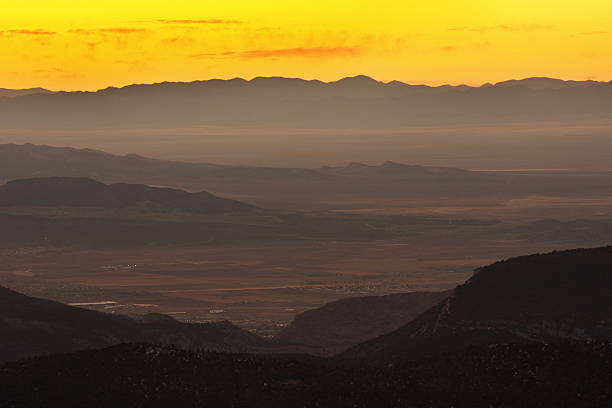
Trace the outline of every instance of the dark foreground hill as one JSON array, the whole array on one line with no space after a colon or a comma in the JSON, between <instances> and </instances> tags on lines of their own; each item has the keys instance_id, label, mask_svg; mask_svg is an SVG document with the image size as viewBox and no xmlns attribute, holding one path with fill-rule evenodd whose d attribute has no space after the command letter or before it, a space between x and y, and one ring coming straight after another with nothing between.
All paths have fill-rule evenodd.
<instances>
[{"instance_id":1,"label":"dark foreground hill","mask_svg":"<svg viewBox=\"0 0 612 408\"><path fill-rule=\"evenodd\" d=\"M407 364L399 360L389 365L348 366L332 360L320 360L308 358L272 357L206 352L190 352L144 344L119 345L111 348L26 360L0 366L0 408L61 406L65 408L80 407L165 407L334 408L410 407L417 408L448 408L603 407L612 405L612 348L609 343L586 343L572 342L559 344L520 344L473 348L436 358Z\"/></svg>"},{"instance_id":2,"label":"dark foreground hill","mask_svg":"<svg viewBox=\"0 0 612 408\"><path fill-rule=\"evenodd\" d=\"M119 208L137 208L150 211L165 212L177 210L194 213L214 213L255 214L259 212L256 207L233 200L220 198L206 192L190 193L182 190L152 187L140 184L128 184L122 183L107 185L88 178L56 177L24 179L11 181L0 187L0 207L76 207Z\"/></svg>"},{"instance_id":3,"label":"dark foreground hill","mask_svg":"<svg viewBox=\"0 0 612 408\"><path fill-rule=\"evenodd\" d=\"M495 343L530 342L546 343L570 339L579 340L612 340L612 246L592 249L580 249L519 257L496 263L476 270L474 276L464 284L457 287L452 295L411 322L395 331L364 343L344 353L345 357L358 357L391 360L395 358L417 358L460 349L469 345L485 345Z\"/></svg>"},{"instance_id":4,"label":"dark foreground hill","mask_svg":"<svg viewBox=\"0 0 612 408\"><path fill-rule=\"evenodd\" d=\"M306 311L296 316L289 326L279 333L277 339L283 342L293 344L300 344L321 349L324 354L334 354L345 350L360 343L393 331L408 323L422 313L449 296L451 292L414 292L382 296L369 296L344 299L326 304L320 308Z\"/></svg>"},{"instance_id":5,"label":"dark foreground hill","mask_svg":"<svg viewBox=\"0 0 612 408\"><path fill-rule=\"evenodd\" d=\"M164 344L171 344L190 349L201 348L228 351L253 351L264 345L261 339L226 322L203 324L188 324L179 322L169 316L157 315L149 315L138 321L126 316L103 313L66 305L56 302L26 296L0 286L0 361L16 360L23 357L74 351L83 349L104 347L124 342L148 341Z\"/></svg>"}]
</instances>

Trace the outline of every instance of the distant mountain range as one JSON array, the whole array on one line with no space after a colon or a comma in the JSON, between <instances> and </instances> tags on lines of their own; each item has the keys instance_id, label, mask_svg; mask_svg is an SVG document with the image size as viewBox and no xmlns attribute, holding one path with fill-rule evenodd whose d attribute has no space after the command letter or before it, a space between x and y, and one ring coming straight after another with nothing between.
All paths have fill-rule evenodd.
<instances>
[{"instance_id":1,"label":"distant mountain range","mask_svg":"<svg viewBox=\"0 0 612 408\"><path fill-rule=\"evenodd\" d=\"M545 343L567 340L591 341L612 339L612 246L592 249L580 249L513 258L478 269L470 280L456 288L451 296L409 323L395 331L366 342L347 351L344 357L389 360L397 358L415 359L461 349L468 346L504 343L536 342Z\"/></svg>"},{"instance_id":2,"label":"distant mountain range","mask_svg":"<svg viewBox=\"0 0 612 408\"><path fill-rule=\"evenodd\" d=\"M135 320L126 316L103 313L62 304L57 302L26 296L0 286L0 361L8 361L36 355L60 353L91 348L98 348L126 342L148 341L167 345L171 344L190 349L204 348L225 351L254 351L265 344L263 340L226 322L203 324L188 324L179 322L169 316L154 314L144 316L141 320Z\"/></svg>"},{"instance_id":3,"label":"distant mountain range","mask_svg":"<svg viewBox=\"0 0 612 408\"><path fill-rule=\"evenodd\" d=\"M279 210L268 210L234 200L221 198L206 192L192 193L183 190L122 183L107 185L89 178L48 177L14 180L0 187L0 243L11 245L31 244L48 246L125 247L155 244L197 244L308 241L312 240L341 239L345 240L388 239L401 236L408 233L394 230L391 226L406 224L444 224L448 221L427 217L379 217L375 219L348 214L320 212L307 213Z\"/></svg>"},{"instance_id":4,"label":"distant mountain range","mask_svg":"<svg viewBox=\"0 0 612 408\"><path fill-rule=\"evenodd\" d=\"M495 123L600 119L612 119L612 82L578 81L564 81L547 78L531 78L478 87L411 85L396 81L384 83L362 75L329 83L277 77L260 77L248 81L243 79L199 81L187 83L166 82L148 85L132 85L121 88L109 88L94 92L59 92L51 94L36 93L12 98L0 98L0 122L5 129L52 129L189 127L205 125L232 126L249 124L283 126L332 127L399 127L433 124Z\"/></svg>"},{"instance_id":5,"label":"distant mountain range","mask_svg":"<svg viewBox=\"0 0 612 408\"><path fill-rule=\"evenodd\" d=\"M8 181L14 179L58 176L65 177L88 177L107 183L123 182L176 187L199 191L203 190L230 196L264 206L282 206L289 204L300 207L300 203L321 203L321 197L333 198L366 195L380 196L404 194L417 195L439 195L441 190L446 194L469 194L472 190L497 189L495 180L478 173L454 168L411 165L389 162L374 166L356 163L345 166L313 168L281 168L178 162L147 158L134 154L119 156L96 150L32 145L0 144L0 180Z\"/></svg>"},{"instance_id":6,"label":"distant mountain range","mask_svg":"<svg viewBox=\"0 0 612 408\"><path fill-rule=\"evenodd\" d=\"M0 97L9 97L9 98L22 96L34 94L49 94L53 92L43 88L16 89L10 89L0 88Z\"/></svg>"},{"instance_id":7,"label":"distant mountain range","mask_svg":"<svg viewBox=\"0 0 612 408\"><path fill-rule=\"evenodd\" d=\"M578 88L596 86L604 84L611 84L612 81L606 82L587 80L583 81L563 80L545 77L532 77L519 80L509 80L500 82L493 84L488 83L481 86L481 88L489 88L493 87L502 88L519 86L534 90L554 89L573 88Z\"/></svg>"},{"instance_id":8,"label":"distant mountain range","mask_svg":"<svg viewBox=\"0 0 612 408\"><path fill-rule=\"evenodd\" d=\"M0 207L92 207L117 209L126 208L139 209L143 211L162 212L180 211L193 213L214 214L255 214L263 212L255 207L238 201L220 198L206 192L192 193L176 189L152 187L140 184L117 184L107 185L88 178L50 177L45 178L21 179L12 181L0 187Z\"/></svg>"},{"instance_id":9,"label":"distant mountain range","mask_svg":"<svg viewBox=\"0 0 612 408\"><path fill-rule=\"evenodd\" d=\"M354 163L342 166L327 166L316 168L296 168L262 167L169 161L143 157L135 154L115 155L96 150L22 144L1 144L0 149L0 183L16 179L48 177L87 177L106 183L125 183L175 187L195 191L207 191L263 207L295 209L324 209L335 201L352 201L363 198L430 198L434 199L482 196L545 195L610 195L610 173L578 174L540 174L536 177L477 172L448 167L411 165L388 161L377 165Z\"/></svg>"},{"instance_id":10,"label":"distant mountain range","mask_svg":"<svg viewBox=\"0 0 612 408\"><path fill-rule=\"evenodd\" d=\"M27 144L0 144L0 178L7 180L22 178L51 177L89 177L108 182L120 180L159 183L165 182L191 186L213 183L220 185L224 182L231 185L241 182L247 183L278 183L284 180L290 184L297 181L308 182L325 182L339 178L378 179L382 178L403 179L436 179L479 178L480 174L461 169L446 167L410 165L388 161L379 165L370 165L354 162L345 166L310 168L263 167L170 161L143 157L137 154L115 155L97 150Z\"/></svg>"}]
</instances>

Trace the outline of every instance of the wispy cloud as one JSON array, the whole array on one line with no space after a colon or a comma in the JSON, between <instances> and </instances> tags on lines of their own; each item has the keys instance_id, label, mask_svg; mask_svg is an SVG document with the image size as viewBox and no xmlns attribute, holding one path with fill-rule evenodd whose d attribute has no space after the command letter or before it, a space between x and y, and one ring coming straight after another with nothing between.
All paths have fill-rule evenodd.
<instances>
[{"instance_id":1,"label":"wispy cloud","mask_svg":"<svg viewBox=\"0 0 612 408\"><path fill-rule=\"evenodd\" d=\"M441 50L446 53L448 53L456 51L458 47L453 45L449 45L441 47Z\"/></svg>"},{"instance_id":2,"label":"wispy cloud","mask_svg":"<svg viewBox=\"0 0 612 408\"><path fill-rule=\"evenodd\" d=\"M278 49L268 50L253 50L241 52L240 57L245 59L258 58L288 57L305 56L319 57L326 56L348 56L355 55L361 52L361 47L348 47L344 46L338 47L323 47L297 48Z\"/></svg>"},{"instance_id":3,"label":"wispy cloud","mask_svg":"<svg viewBox=\"0 0 612 408\"><path fill-rule=\"evenodd\" d=\"M610 32L608 31L592 31L588 32L584 32L578 34L580 35L589 36L599 35L603 35L610 34Z\"/></svg>"},{"instance_id":4,"label":"wispy cloud","mask_svg":"<svg viewBox=\"0 0 612 408\"><path fill-rule=\"evenodd\" d=\"M103 28L98 30L99 32L104 33L125 34L134 34L147 32L148 30L144 29L128 28L120 27L118 28Z\"/></svg>"},{"instance_id":5,"label":"wispy cloud","mask_svg":"<svg viewBox=\"0 0 612 408\"><path fill-rule=\"evenodd\" d=\"M58 33L57 32L39 29L35 30L25 29L14 29L12 30L6 30L0 31L0 35L22 35L45 36L50 36L55 35Z\"/></svg>"},{"instance_id":6,"label":"wispy cloud","mask_svg":"<svg viewBox=\"0 0 612 408\"><path fill-rule=\"evenodd\" d=\"M168 46L183 45L189 45L194 43L195 42L194 38L186 36L173 36L175 37L166 38L162 40L163 44Z\"/></svg>"},{"instance_id":7,"label":"wispy cloud","mask_svg":"<svg viewBox=\"0 0 612 408\"><path fill-rule=\"evenodd\" d=\"M38 69L31 71L35 74L43 75L47 77L59 77L67 79L81 79L87 77L83 73L79 73L61 68L53 68L49 69Z\"/></svg>"},{"instance_id":8,"label":"wispy cloud","mask_svg":"<svg viewBox=\"0 0 612 408\"><path fill-rule=\"evenodd\" d=\"M113 61L114 64L131 65L138 65L143 64L143 61L135 60L117 60Z\"/></svg>"},{"instance_id":9,"label":"wispy cloud","mask_svg":"<svg viewBox=\"0 0 612 408\"><path fill-rule=\"evenodd\" d=\"M71 29L67 31L69 32L67 33L80 34L94 34L98 31L91 29Z\"/></svg>"},{"instance_id":10,"label":"wispy cloud","mask_svg":"<svg viewBox=\"0 0 612 408\"><path fill-rule=\"evenodd\" d=\"M535 24L503 24L501 25L488 26L466 27L453 27L448 29L448 31L463 32L476 32L481 33L494 31L517 32L526 32L539 31L550 30L554 28L554 25Z\"/></svg>"},{"instance_id":11,"label":"wispy cloud","mask_svg":"<svg viewBox=\"0 0 612 408\"><path fill-rule=\"evenodd\" d=\"M98 46L102 43L100 42L87 42L85 43L91 52L95 51L97 47Z\"/></svg>"},{"instance_id":12,"label":"wispy cloud","mask_svg":"<svg viewBox=\"0 0 612 408\"><path fill-rule=\"evenodd\" d=\"M223 24L242 24L245 22L238 20L212 19L158 19L157 22L164 24L177 24L198 25L200 24L205 25L210 24L214 25Z\"/></svg>"},{"instance_id":13,"label":"wispy cloud","mask_svg":"<svg viewBox=\"0 0 612 408\"><path fill-rule=\"evenodd\" d=\"M201 53L197 54L191 55L188 57L194 59L213 58L220 58L227 57L236 56L240 54L239 52L227 51L228 52L210 53Z\"/></svg>"},{"instance_id":14,"label":"wispy cloud","mask_svg":"<svg viewBox=\"0 0 612 408\"><path fill-rule=\"evenodd\" d=\"M363 51L362 47L355 46L325 47L303 47L279 49L261 50L250 50L237 52L231 51L216 53L205 53L192 55L191 58L213 58L234 57L242 59L255 59L301 57L324 57L347 56L357 55Z\"/></svg>"},{"instance_id":15,"label":"wispy cloud","mask_svg":"<svg viewBox=\"0 0 612 408\"><path fill-rule=\"evenodd\" d=\"M70 29L68 33L89 35L94 34L133 34L144 33L149 31L145 29L141 29L126 27L116 27L114 28L110 28L88 29Z\"/></svg>"}]
</instances>

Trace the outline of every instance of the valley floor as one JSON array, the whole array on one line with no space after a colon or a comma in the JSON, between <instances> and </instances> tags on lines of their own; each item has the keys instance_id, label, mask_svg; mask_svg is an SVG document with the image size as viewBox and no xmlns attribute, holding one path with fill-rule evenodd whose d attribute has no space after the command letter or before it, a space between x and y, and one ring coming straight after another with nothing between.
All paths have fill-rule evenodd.
<instances>
[{"instance_id":1,"label":"valley floor","mask_svg":"<svg viewBox=\"0 0 612 408\"><path fill-rule=\"evenodd\" d=\"M0 250L0 284L26 294L107 312L126 314L165 313L183 321L196 322L227 320L265 336L276 334L299 313L341 298L418 291L440 291L453 288L470 277L474 269L501 259L523 254L560 249L558 244L540 244L522 240L487 239L441 232L424 240L422 236L398 240L341 242L333 241L196 246L154 246L120 249L43 248L39 247L7 248Z\"/></svg>"}]
</instances>

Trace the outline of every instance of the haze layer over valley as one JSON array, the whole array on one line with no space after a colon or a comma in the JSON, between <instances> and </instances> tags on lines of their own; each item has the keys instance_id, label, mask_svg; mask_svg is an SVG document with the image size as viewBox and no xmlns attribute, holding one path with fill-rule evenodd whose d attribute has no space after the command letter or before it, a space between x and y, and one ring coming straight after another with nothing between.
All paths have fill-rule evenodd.
<instances>
[{"instance_id":1,"label":"haze layer over valley","mask_svg":"<svg viewBox=\"0 0 612 408\"><path fill-rule=\"evenodd\" d=\"M475 267L507 257L566 248L606 245L612 238L612 173L568 170L546 171L477 172L458 168L415 165L388 161L374 165L359 163L314 168L237 166L159 160L136 155L115 155L96 150L46 146L9 144L0 146L0 169L7 184L0 186L1 258L0 278L5 286L33 295L102 311L134 314L167 313L185 322L230 321L265 336L277 335L298 313L341 299L357 296L446 291L463 282ZM309 341L338 350L356 344L338 334L336 339Z\"/></svg>"},{"instance_id":2,"label":"haze layer over valley","mask_svg":"<svg viewBox=\"0 0 612 408\"><path fill-rule=\"evenodd\" d=\"M41 89L2 91L0 109L0 183L0 218L4 227L0 233L1 283L22 292L103 311L135 314L168 313L184 322L230 321L267 337L277 335L300 313L351 296L447 291L464 281L476 266L527 253L608 244L612 238L612 137L612 83L532 78L474 87L411 85L395 81L384 83L361 75L330 83L278 77L137 85L90 92L51 92ZM339 350L356 343L341 337L314 342Z\"/></svg>"},{"instance_id":3,"label":"haze layer over valley","mask_svg":"<svg viewBox=\"0 0 612 408\"><path fill-rule=\"evenodd\" d=\"M607 152L611 150L612 86L609 82L583 81L564 81L547 78L530 78L477 87L411 85L395 81L384 84L363 75L329 83L276 77L268 78L199 81L190 83L165 83L105 89L97 92L64 92L0 98L0 142L9 143L19 142L93 148L121 154L135 153L156 158L208 163L284 167L316 167L357 161L369 164L392 161L476 169L569 169L610 170L612 166Z\"/></svg>"}]
</instances>

